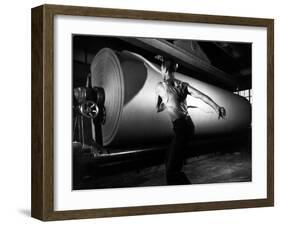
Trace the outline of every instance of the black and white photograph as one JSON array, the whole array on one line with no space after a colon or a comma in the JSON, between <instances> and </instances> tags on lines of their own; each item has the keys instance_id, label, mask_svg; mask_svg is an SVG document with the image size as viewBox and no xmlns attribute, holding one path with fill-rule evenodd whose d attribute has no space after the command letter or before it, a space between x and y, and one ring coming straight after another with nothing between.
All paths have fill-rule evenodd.
<instances>
[{"instance_id":1,"label":"black and white photograph","mask_svg":"<svg viewBox=\"0 0 281 226\"><path fill-rule=\"evenodd\" d=\"M72 34L72 41L72 186L72 190L158 186L185 185L240 182L252 182L252 113L251 109L252 97L252 44L243 42L206 41L196 40L84 35Z\"/></svg>"}]
</instances>

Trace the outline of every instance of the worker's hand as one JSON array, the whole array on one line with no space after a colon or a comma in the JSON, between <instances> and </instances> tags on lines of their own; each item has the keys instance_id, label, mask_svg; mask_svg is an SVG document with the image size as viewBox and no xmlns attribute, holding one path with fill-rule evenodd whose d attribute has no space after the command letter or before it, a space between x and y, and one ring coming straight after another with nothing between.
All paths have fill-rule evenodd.
<instances>
[{"instance_id":1,"label":"worker's hand","mask_svg":"<svg viewBox=\"0 0 281 226\"><path fill-rule=\"evenodd\" d=\"M164 57L160 55L158 55L154 57L156 59L160 61L160 62L164 62Z\"/></svg>"},{"instance_id":2,"label":"worker's hand","mask_svg":"<svg viewBox=\"0 0 281 226\"><path fill-rule=\"evenodd\" d=\"M223 118L221 119L225 119L226 115L226 111L224 107L219 107L218 112L218 119Z\"/></svg>"}]
</instances>

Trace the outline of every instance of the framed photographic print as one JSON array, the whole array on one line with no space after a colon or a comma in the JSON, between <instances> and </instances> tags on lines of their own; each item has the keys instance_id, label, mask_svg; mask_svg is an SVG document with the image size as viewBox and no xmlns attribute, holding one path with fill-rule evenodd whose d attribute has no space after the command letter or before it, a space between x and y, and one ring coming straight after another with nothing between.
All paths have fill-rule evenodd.
<instances>
[{"instance_id":1,"label":"framed photographic print","mask_svg":"<svg viewBox=\"0 0 281 226\"><path fill-rule=\"evenodd\" d=\"M274 20L268 19L187 14L53 5L43 5L32 9L32 216L42 220L59 220L210 210L273 206L274 202L274 95L273 65L274 59Z\"/></svg>"}]
</instances>

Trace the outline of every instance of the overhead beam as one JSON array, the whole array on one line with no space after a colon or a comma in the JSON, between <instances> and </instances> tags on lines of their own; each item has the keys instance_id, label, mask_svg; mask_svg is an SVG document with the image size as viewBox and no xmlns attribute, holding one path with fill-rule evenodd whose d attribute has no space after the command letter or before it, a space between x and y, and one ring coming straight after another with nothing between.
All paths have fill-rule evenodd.
<instances>
[{"instance_id":1,"label":"overhead beam","mask_svg":"<svg viewBox=\"0 0 281 226\"><path fill-rule=\"evenodd\" d=\"M137 46L142 48L154 54L162 54L165 58L165 56L173 59L177 62L181 64L185 67L189 68L201 74L206 74L211 75L213 79L218 81L224 84L234 90L236 89L238 83L235 77L221 70L196 56L191 52L184 50L177 46L163 39L143 38L120 38L123 40Z\"/></svg>"}]
</instances>

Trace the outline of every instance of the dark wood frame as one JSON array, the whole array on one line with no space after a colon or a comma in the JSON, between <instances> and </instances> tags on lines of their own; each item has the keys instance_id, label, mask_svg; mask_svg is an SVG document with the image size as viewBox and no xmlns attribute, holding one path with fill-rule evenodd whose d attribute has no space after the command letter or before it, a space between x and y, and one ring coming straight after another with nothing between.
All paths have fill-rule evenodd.
<instances>
[{"instance_id":1,"label":"dark wood frame","mask_svg":"<svg viewBox=\"0 0 281 226\"><path fill-rule=\"evenodd\" d=\"M194 211L226 209L273 206L274 204L274 19L268 19L237 17L218 16L175 13L129 10L67 6L53 5L43 5L32 9L32 189L31 216L45 221L50 220L56 220L90 218L151 214ZM63 211L54 211L54 203L53 178L54 174L53 165L53 96L54 92L53 81L53 35L54 15L64 15L87 16L150 20L171 21L234 25L266 27L267 31L267 129L267 199L262 199L231 201L208 202L202 203L186 203L165 205L129 207Z\"/></svg>"}]
</instances>

